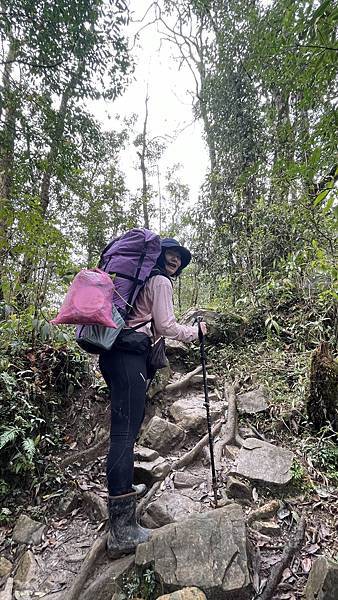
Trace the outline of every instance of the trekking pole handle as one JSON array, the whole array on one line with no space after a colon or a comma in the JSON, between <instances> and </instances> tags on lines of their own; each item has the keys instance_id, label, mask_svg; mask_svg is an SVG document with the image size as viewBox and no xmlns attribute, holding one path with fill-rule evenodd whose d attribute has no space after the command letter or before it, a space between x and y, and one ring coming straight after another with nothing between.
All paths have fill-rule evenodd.
<instances>
[{"instance_id":1,"label":"trekking pole handle","mask_svg":"<svg viewBox=\"0 0 338 600\"><path fill-rule=\"evenodd\" d=\"M202 343L204 339L204 335L202 331L201 324L202 320L203 322L203 318L202 316L198 316L196 319L196 321L198 325L198 335L200 343Z\"/></svg>"}]
</instances>

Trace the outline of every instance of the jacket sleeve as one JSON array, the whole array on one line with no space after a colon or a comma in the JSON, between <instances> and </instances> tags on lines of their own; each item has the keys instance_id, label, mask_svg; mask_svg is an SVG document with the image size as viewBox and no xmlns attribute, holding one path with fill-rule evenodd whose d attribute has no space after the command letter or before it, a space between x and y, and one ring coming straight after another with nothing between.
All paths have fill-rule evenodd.
<instances>
[{"instance_id":1,"label":"jacket sleeve","mask_svg":"<svg viewBox=\"0 0 338 600\"><path fill-rule=\"evenodd\" d=\"M184 342L189 342L198 338L198 327L188 326L177 323L174 313L173 304L173 299L172 286L169 280L165 277L159 275L152 278L152 315L155 331L157 336L162 336Z\"/></svg>"}]
</instances>

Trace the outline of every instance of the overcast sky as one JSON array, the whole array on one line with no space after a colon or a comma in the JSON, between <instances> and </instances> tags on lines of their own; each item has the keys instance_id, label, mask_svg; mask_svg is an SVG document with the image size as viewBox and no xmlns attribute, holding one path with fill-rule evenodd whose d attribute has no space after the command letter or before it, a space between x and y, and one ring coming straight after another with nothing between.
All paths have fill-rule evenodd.
<instances>
[{"instance_id":1,"label":"overcast sky","mask_svg":"<svg viewBox=\"0 0 338 600\"><path fill-rule=\"evenodd\" d=\"M115 123L114 116L124 117L135 113L139 116L134 134L141 133L144 119L146 90L148 85L149 101L149 116L148 121L149 137L162 136L169 136L173 139L168 141L168 147L159 164L162 181L167 167L179 162L183 165L181 175L183 182L188 184L191 190L191 198L193 202L197 200L199 188L203 180L208 164L207 152L202 136L202 124L194 121L192 110L192 95L194 84L192 76L188 68L184 66L178 71L178 63L174 57L174 49L166 42L161 41L156 25L151 25L142 29L139 39L132 52L136 63L133 82L122 97L113 102L94 102L94 111L97 118L103 122L106 128L113 128ZM127 175L127 183L133 193L141 185L141 174L135 168L137 164L135 148L133 146L124 154L122 167ZM151 0L130 0L129 4L133 21L141 20L151 3ZM140 30L144 24L152 20L150 14L142 23L131 23L127 30L132 45L135 32Z\"/></svg>"}]
</instances>

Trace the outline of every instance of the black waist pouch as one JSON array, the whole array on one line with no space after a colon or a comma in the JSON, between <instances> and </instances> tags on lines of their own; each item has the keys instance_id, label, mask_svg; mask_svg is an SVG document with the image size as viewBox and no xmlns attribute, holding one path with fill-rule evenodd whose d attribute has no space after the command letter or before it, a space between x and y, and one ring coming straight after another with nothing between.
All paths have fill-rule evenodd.
<instances>
[{"instance_id":1,"label":"black waist pouch","mask_svg":"<svg viewBox=\"0 0 338 600\"><path fill-rule=\"evenodd\" d=\"M116 350L138 354L144 354L149 352L151 343L149 336L143 333L136 331L132 329L123 329L118 336L113 347Z\"/></svg>"},{"instance_id":2,"label":"black waist pouch","mask_svg":"<svg viewBox=\"0 0 338 600\"><path fill-rule=\"evenodd\" d=\"M147 360L147 370L148 378L153 379L155 375L157 370L166 367L169 363L165 353L165 341L164 337L160 337L156 342L151 345Z\"/></svg>"}]
</instances>

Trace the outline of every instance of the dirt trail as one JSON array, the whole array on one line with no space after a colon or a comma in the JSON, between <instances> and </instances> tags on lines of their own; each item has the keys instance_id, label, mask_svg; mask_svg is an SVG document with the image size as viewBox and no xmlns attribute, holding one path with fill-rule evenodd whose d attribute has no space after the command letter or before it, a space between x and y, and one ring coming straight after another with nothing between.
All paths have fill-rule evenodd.
<instances>
[{"instance_id":1,"label":"dirt trail","mask_svg":"<svg viewBox=\"0 0 338 600\"><path fill-rule=\"evenodd\" d=\"M283 550L296 526L300 513L308 514L308 525L303 554L294 558L293 563L285 569L281 585L274 597L292 600L299 597L312 563L313 556L331 540L334 523L329 514L337 499L334 495L327 498L326 507L318 505L316 517L311 511L312 505L303 493L296 492L287 486L278 489L242 478L229 476L238 457L238 449L234 444L234 436L229 438L229 425L234 418L238 445L246 438L261 440L263 436L253 424L237 430L237 414L231 414L231 389L224 387L224 382L215 379L209 382L209 391L212 402L212 421L217 431L214 442L218 459L217 467L219 498L219 505L226 505L230 497L241 504L247 517L275 496L279 498L272 512L248 519L248 532L252 547L253 577L254 587L257 593L264 585L272 566L279 560ZM69 486L67 493L60 492L59 501L50 499L56 510L50 519L41 545L31 547L36 561L35 573L22 590L17 590L12 597L25 600L36 598L48 600L67 600L71 585L82 566L84 558L96 539L104 534L106 526L105 511L106 490L104 473L106 441L104 433L97 447L97 454L86 458L74 450L69 452L69 458L64 467ZM214 505L210 473L210 458L206 443L192 462L178 469L178 462L196 446L206 432L206 424L201 415L201 408L204 413L202 385L199 377L194 376L187 385L172 387L157 395L148 403L144 425L142 431L146 430L153 416L175 424L172 406L179 402L187 408L176 421L177 427L184 422L186 431L184 441L172 450L161 451L161 455L169 465L167 475L157 483L152 477L149 487L155 492L143 507L141 519L144 526L157 527L197 512L210 511ZM179 382L184 375L176 372L171 379L171 383ZM144 480L141 468L134 471L138 481ZM80 417L88 424L86 409ZM26 550L24 545L18 552L16 558ZM227 418L228 425L220 428ZM230 440L231 446L223 443Z\"/></svg>"}]
</instances>

